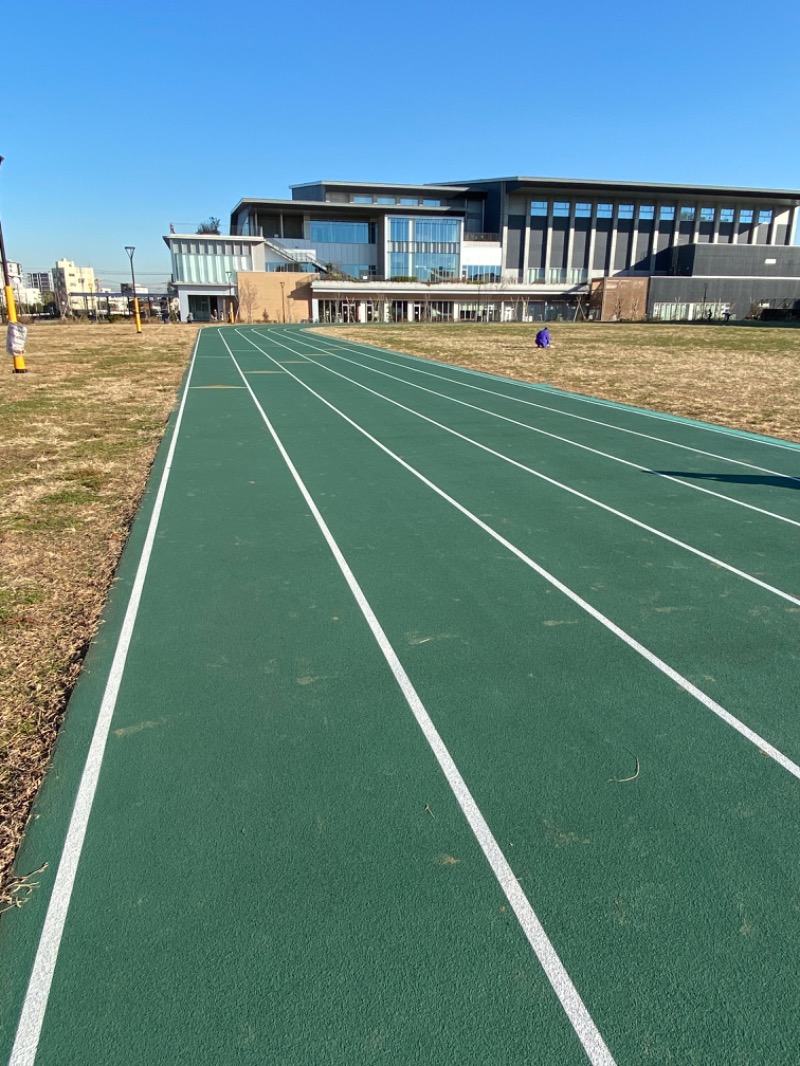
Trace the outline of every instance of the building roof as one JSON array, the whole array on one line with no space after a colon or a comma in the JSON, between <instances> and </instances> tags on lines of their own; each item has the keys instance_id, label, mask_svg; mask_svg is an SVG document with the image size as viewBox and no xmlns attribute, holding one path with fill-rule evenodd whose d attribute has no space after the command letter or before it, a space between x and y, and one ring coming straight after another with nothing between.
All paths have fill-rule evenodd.
<instances>
[{"instance_id":1,"label":"building roof","mask_svg":"<svg viewBox=\"0 0 800 1066\"><path fill-rule=\"evenodd\" d=\"M435 213L452 212L463 215L464 208L455 208L447 204L436 206L418 204L418 205L381 204L375 203L356 203L345 201L313 200L281 199L250 197L243 197L230 212L233 217L243 206L271 206L285 210L295 209L307 211L335 213L345 211L355 213L365 213L373 216L377 213L396 213L400 208L405 212ZM374 189L379 187L370 184L369 188ZM412 188L404 186L404 190ZM349 187L354 187L351 182Z\"/></svg>"},{"instance_id":2,"label":"building roof","mask_svg":"<svg viewBox=\"0 0 800 1066\"><path fill-rule=\"evenodd\" d=\"M250 241L256 244L263 242L263 238L255 236L247 235L216 233L214 234L193 232L191 233L171 233L163 236L162 238L168 246L172 240L180 239L189 240L207 239L208 240L222 240Z\"/></svg>"},{"instance_id":3,"label":"building roof","mask_svg":"<svg viewBox=\"0 0 800 1066\"><path fill-rule=\"evenodd\" d=\"M800 199L800 190L771 189L706 185L686 183L668 183L546 177L517 175L497 178L482 178L454 183L451 187L446 183L439 183L438 188L456 187L468 189L477 185L493 185L504 183L514 189L537 187L566 187L574 189L585 188L598 192L602 190L673 195L702 195L727 196L746 198L782 198L794 200Z\"/></svg>"},{"instance_id":4,"label":"building roof","mask_svg":"<svg viewBox=\"0 0 800 1066\"><path fill-rule=\"evenodd\" d=\"M307 187L317 187L321 186L341 188L383 189L396 191L401 190L435 191L439 189L452 195L454 191L468 191L468 186L460 183L444 183L440 185L425 183L395 183L330 180L320 180L316 181L290 185L289 189L301 189Z\"/></svg>"}]
</instances>

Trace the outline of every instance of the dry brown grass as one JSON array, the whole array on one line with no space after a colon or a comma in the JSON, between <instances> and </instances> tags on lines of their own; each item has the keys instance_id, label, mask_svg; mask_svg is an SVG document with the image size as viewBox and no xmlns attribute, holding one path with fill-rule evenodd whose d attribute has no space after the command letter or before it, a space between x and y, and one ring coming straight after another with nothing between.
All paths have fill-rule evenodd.
<instances>
[{"instance_id":1,"label":"dry brown grass","mask_svg":"<svg viewBox=\"0 0 800 1066\"><path fill-rule=\"evenodd\" d=\"M343 339L347 338L520 379L552 385L562 389L800 442L800 329L771 327L556 323L550 327L555 347L542 351L534 347L535 328L529 325L462 325L409 325L338 327L318 331Z\"/></svg>"},{"instance_id":2,"label":"dry brown grass","mask_svg":"<svg viewBox=\"0 0 800 1066\"><path fill-rule=\"evenodd\" d=\"M29 331L26 375L12 375L10 356L0 378L0 441L3 459L0 469L0 909L26 899L24 887L9 877L9 868L34 796L46 768L65 706L98 623L113 575L196 335L196 327L148 325L139 337L130 325L53 324L35 324Z\"/></svg>"}]
</instances>

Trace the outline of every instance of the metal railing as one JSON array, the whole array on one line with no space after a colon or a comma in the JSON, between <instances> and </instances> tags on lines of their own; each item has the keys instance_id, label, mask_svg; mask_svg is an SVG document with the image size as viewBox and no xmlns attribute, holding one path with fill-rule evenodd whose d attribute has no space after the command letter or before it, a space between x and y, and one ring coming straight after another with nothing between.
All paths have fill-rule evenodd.
<instances>
[{"instance_id":1,"label":"metal railing","mask_svg":"<svg viewBox=\"0 0 800 1066\"><path fill-rule=\"evenodd\" d=\"M451 288L456 286L464 290L477 292L486 291L501 295L505 291L513 291L533 285L550 285L566 287L573 287L586 284L588 280L588 271L575 269L565 270L550 270L536 269L527 271L527 278L505 275L497 280L489 281L459 277L441 278L426 280L413 276L394 276L372 275L361 278L346 276L327 279L324 272L319 280L324 283L363 287L377 285L418 286L422 288Z\"/></svg>"},{"instance_id":2,"label":"metal railing","mask_svg":"<svg viewBox=\"0 0 800 1066\"><path fill-rule=\"evenodd\" d=\"M292 248L287 247L280 243L268 239L264 239L264 245L288 262L295 263L303 263L310 264L324 271L324 266L317 257L315 250L311 250Z\"/></svg>"},{"instance_id":3,"label":"metal railing","mask_svg":"<svg viewBox=\"0 0 800 1066\"><path fill-rule=\"evenodd\" d=\"M208 220L197 222L177 222L169 224L171 234L207 236L217 236L222 237L227 235L223 233L221 223L216 231L201 230L201 227L208 224Z\"/></svg>"},{"instance_id":4,"label":"metal railing","mask_svg":"<svg viewBox=\"0 0 800 1066\"><path fill-rule=\"evenodd\" d=\"M530 268L527 272L527 280L529 284L572 285L579 285L588 283L589 271L585 268Z\"/></svg>"}]
</instances>

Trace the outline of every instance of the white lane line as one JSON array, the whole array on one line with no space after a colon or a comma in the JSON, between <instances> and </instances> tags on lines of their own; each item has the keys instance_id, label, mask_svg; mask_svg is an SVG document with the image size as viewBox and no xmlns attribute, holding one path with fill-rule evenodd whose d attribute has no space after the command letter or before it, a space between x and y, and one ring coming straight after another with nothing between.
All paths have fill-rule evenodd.
<instances>
[{"instance_id":1,"label":"white lane line","mask_svg":"<svg viewBox=\"0 0 800 1066\"><path fill-rule=\"evenodd\" d=\"M231 358L240 374L267 428L314 518L395 679L447 780L463 813L583 1047L593 1066L615 1066L614 1060L593 1020L518 881L447 748L317 506L232 352Z\"/></svg>"},{"instance_id":2,"label":"white lane line","mask_svg":"<svg viewBox=\"0 0 800 1066\"><path fill-rule=\"evenodd\" d=\"M547 483L603 510L657 537L698 557L795 605L800 607L800 598L782 590L718 558L649 525L626 513L612 507L500 452L353 379L333 369L330 365L317 363L309 356L303 355L307 361L408 413ZM409 384L381 371L374 371L384 376ZM518 423L510 419L502 419L527 429L524 423ZM427 393L434 390L422 389ZM273 339L273 343L283 343ZM465 402L456 400L460 405Z\"/></svg>"},{"instance_id":3,"label":"white lane line","mask_svg":"<svg viewBox=\"0 0 800 1066\"><path fill-rule=\"evenodd\" d=\"M507 383L515 388L532 390L551 396L555 394L563 395L565 399L599 406L625 414L636 415L666 422L692 430L702 430L733 438L797 453L800 449L800 445L773 439L764 439L756 435L687 419L664 412L650 411L599 398L580 395L548 386L513 378L502 378ZM412 361L424 361L447 370L497 381L499 375L423 357L360 343L360 348L369 348L382 353L389 351L394 355ZM567 417L581 418L583 417L563 410L512 397L504 393L496 394L535 406L541 406ZM654 437L605 422L596 423L616 430L646 437L658 441L663 438ZM682 445L664 438L663 443L671 444L708 455L713 455L687 445ZM348 342L335 338L330 341L344 347ZM446 379L458 383L454 378ZM590 422L596 420L582 418ZM714 456L721 459L726 456Z\"/></svg>"},{"instance_id":4,"label":"white lane line","mask_svg":"<svg viewBox=\"0 0 800 1066\"><path fill-rule=\"evenodd\" d=\"M403 459L292 372L287 372L303 387L372 443L510 552L655 667L781 767L800 780L800 766L794 762L683 676L549 572ZM272 357L252 341L248 341L272 361Z\"/></svg>"},{"instance_id":5,"label":"white lane line","mask_svg":"<svg viewBox=\"0 0 800 1066\"><path fill-rule=\"evenodd\" d=\"M33 1066L36 1054L76 875L99 778L110 727L124 671L168 481L201 335L199 330L194 349L166 460L108 678L69 824L61 857L45 919L8 1066Z\"/></svg>"},{"instance_id":6,"label":"white lane line","mask_svg":"<svg viewBox=\"0 0 800 1066\"><path fill-rule=\"evenodd\" d=\"M781 522L800 528L800 520L796 520L690 482L680 477L655 470L529 424L461 400L446 393L442 393L342 356L338 354L337 358L368 371L400 382L408 387L417 389L524 429L642 472L722 500ZM774 474L778 477L794 480L787 475ZM754 467L764 473L772 474L772 471ZM262 337L265 335L254 329L255 334ZM294 354L306 354L298 352Z\"/></svg>"},{"instance_id":7,"label":"white lane line","mask_svg":"<svg viewBox=\"0 0 800 1066\"><path fill-rule=\"evenodd\" d=\"M584 416L549 405L532 401L503 392L478 386L441 374L432 373L412 364L400 363L376 355L371 351L360 350L367 346L354 347L340 341L340 349L419 374L431 377L441 382L445 382L534 408L554 413L558 415L606 428L708 457L800 483L800 478L751 463L674 441ZM738 432L731 432L721 428L716 431L740 440L751 440ZM540 388L533 383L523 382L508 378L508 383L535 389ZM663 420L670 420L675 424L686 425L688 423L653 412ZM450 369L466 371L466 368L437 363L434 365L446 367ZM603 403L609 408L614 405L588 398L576 397L590 402ZM297 341L311 346L311 342L293 337ZM772 444L755 437L751 437L755 442ZM776 446L794 449L777 441ZM709 427L698 423L698 428L704 429ZM627 410L622 404L617 409ZM409 359L422 357L407 356ZM570 399L577 394L569 394ZM687 428L694 428L693 424ZM481 373L475 371L469 373Z\"/></svg>"}]
</instances>

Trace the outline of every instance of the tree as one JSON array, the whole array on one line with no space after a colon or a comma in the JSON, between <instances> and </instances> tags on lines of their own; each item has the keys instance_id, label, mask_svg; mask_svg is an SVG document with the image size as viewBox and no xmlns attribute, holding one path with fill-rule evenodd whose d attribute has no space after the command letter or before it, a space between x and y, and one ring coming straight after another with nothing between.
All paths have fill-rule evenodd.
<instances>
[{"instance_id":1,"label":"tree","mask_svg":"<svg viewBox=\"0 0 800 1066\"><path fill-rule=\"evenodd\" d=\"M253 319L253 314L257 300L257 292L254 283L246 278L239 281L238 292L238 297L239 313L245 315L247 323L252 323Z\"/></svg>"},{"instance_id":2,"label":"tree","mask_svg":"<svg viewBox=\"0 0 800 1066\"><path fill-rule=\"evenodd\" d=\"M200 223L196 231L197 234L220 234L220 219L212 216L207 221Z\"/></svg>"}]
</instances>

